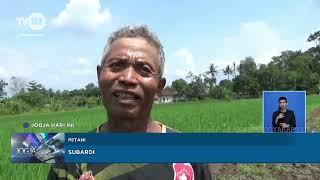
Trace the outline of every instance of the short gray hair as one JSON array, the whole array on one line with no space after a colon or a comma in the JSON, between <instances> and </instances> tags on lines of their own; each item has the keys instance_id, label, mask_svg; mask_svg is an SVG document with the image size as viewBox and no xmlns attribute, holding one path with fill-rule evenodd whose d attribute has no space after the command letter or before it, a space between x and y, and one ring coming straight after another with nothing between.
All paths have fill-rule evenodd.
<instances>
[{"instance_id":1,"label":"short gray hair","mask_svg":"<svg viewBox=\"0 0 320 180\"><path fill-rule=\"evenodd\" d=\"M106 56L108 56L110 52L110 47L113 42L118 39L123 38L139 37L143 38L152 45L156 48L159 54L160 66L160 77L162 77L164 71L165 59L165 55L163 49L163 47L159 39L156 34L149 29L148 26L144 25L128 25L122 27L111 34L108 40L107 44L104 49L101 62L101 65L103 65L105 60Z\"/></svg>"}]
</instances>

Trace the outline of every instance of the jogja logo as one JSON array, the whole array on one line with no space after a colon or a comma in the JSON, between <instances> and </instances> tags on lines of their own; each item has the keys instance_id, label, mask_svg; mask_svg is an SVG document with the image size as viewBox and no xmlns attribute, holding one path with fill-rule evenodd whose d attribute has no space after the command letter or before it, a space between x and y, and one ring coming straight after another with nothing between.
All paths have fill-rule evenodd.
<instances>
[{"instance_id":1,"label":"jogja logo","mask_svg":"<svg viewBox=\"0 0 320 180\"><path fill-rule=\"evenodd\" d=\"M192 167L190 163L173 163L174 175L174 180L194 180L194 172Z\"/></svg>"},{"instance_id":2,"label":"jogja logo","mask_svg":"<svg viewBox=\"0 0 320 180\"><path fill-rule=\"evenodd\" d=\"M29 147L31 148L16 148L16 154L19 155L33 155L37 152L36 151L34 147Z\"/></svg>"}]
</instances>

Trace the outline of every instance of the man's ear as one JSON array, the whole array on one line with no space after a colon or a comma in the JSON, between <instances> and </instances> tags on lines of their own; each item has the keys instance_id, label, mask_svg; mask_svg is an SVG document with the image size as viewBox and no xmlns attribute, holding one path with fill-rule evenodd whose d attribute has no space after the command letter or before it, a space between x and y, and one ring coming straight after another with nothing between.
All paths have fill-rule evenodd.
<instances>
[{"instance_id":1,"label":"man's ear","mask_svg":"<svg viewBox=\"0 0 320 180\"><path fill-rule=\"evenodd\" d=\"M158 87L157 92L156 92L154 97L154 101L158 101L161 95L161 93L164 88L166 84L166 79L165 78L161 78L158 83Z\"/></svg>"},{"instance_id":2,"label":"man's ear","mask_svg":"<svg viewBox=\"0 0 320 180\"><path fill-rule=\"evenodd\" d=\"M97 65L97 76L98 82L100 77L100 76L102 69L103 68L99 65Z\"/></svg>"},{"instance_id":3,"label":"man's ear","mask_svg":"<svg viewBox=\"0 0 320 180\"><path fill-rule=\"evenodd\" d=\"M102 96L102 92L100 84L100 76L102 69L103 68L99 65L98 64L96 70L97 68L97 75L98 85L98 89L100 93L100 96ZM101 101L103 101L102 97L101 99L100 97Z\"/></svg>"}]
</instances>

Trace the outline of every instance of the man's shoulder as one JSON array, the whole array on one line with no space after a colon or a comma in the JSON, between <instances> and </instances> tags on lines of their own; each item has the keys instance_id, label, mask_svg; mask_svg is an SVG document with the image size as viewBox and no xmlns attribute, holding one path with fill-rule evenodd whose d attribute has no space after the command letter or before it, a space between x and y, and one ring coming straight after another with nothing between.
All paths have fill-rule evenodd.
<instances>
[{"instance_id":1,"label":"man's shoulder","mask_svg":"<svg viewBox=\"0 0 320 180\"><path fill-rule=\"evenodd\" d=\"M295 116L295 112L292 110L287 110L287 112L290 116L294 117Z\"/></svg>"},{"instance_id":2,"label":"man's shoulder","mask_svg":"<svg viewBox=\"0 0 320 180\"><path fill-rule=\"evenodd\" d=\"M157 124L160 125L162 129L161 132L164 133L181 133L179 131L168 126L163 124L164 123L157 122L159 121L153 121Z\"/></svg>"},{"instance_id":3,"label":"man's shoulder","mask_svg":"<svg viewBox=\"0 0 320 180\"><path fill-rule=\"evenodd\" d=\"M181 132L177 130L167 126L157 121L154 121L162 127L162 132L165 133L181 133ZM93 129L87 133L95 133L99 132L99 130L101 126L100 124L97 128Z\"/></svg>"},{"instance_id":4,"label":"man's shoulder","mask_svg":"<svg viewBox=\"0 0 320 180\"><path fill-rule=\"evenodd\" d=\"M169 127L166 127L166 133L181 133L179 131Z\"/></svg>"},{"instance_id":5,"label":"man's shoulder","mask_svg":"<svg viewBox=\"0 0 320 180\"><path fill-rule=\"evenodd\" d=\"M294 113L294 111L292 110L287 109L287 112L290 113Z\"/></svg>"},{"instance_id":6,"label":"man's shoulder","mask_svg":"<svg viewBox=\"0 0 320 180\"><path fill-rule=\"evenodd\" d=\"M99 133L101 128L103 125L104 124L100 124L99 126L89 131L88 133Z\"/></svg>"},{"instance_id":7,"label":"man's shoulder","mask_svg":"<svg viewBox=\"0 0 320 180\"><path fill-rule=\"evenodd\" d=\"M87 133L97 133L97 128L91 130Z\"/></svg>"}]
</instances>

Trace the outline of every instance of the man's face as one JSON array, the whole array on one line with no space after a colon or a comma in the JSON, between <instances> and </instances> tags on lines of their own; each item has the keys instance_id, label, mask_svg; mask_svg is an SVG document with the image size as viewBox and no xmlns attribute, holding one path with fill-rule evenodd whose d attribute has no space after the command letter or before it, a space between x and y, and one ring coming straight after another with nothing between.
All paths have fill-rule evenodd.
<instances>
[{"instance_id":1,"label":"man's face","mask_svg":"<svg viewBox=\"0 0 320 180\"><path fill-rule=\"evenodd\" d=\"M287 104L286 100L280 100L279 103L279 107L283 110L285 110L287 108Z\"/></svg>"},{"instance_id":2,"label":"man's face","mask_svg":"<svg viewBox=\"0 0 320 180\"><path fill-rule=\"evenodd\" d=\"M103 103L109 115L121 118L144 118L149 115L154 99L157 99L159 94L165 85L165 79L159 77L160 69L160 62L158 52L156 49L145 40L141 38L121 38L114 41L110 46L110 50L108 55L106 55L103 67L97 66L98 81L101 92Z\"/></svg>"}]
</instances>

